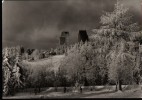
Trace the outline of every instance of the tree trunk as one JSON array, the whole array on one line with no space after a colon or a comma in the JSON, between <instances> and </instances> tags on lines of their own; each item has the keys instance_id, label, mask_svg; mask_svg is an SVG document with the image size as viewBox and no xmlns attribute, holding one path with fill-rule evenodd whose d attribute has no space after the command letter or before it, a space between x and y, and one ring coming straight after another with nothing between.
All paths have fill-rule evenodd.
<instances>
[{"instance_id":1,"label":"tree trunk","mask_svg":"<svg viewBox=\"0 0 142 100\"><path fill-rule=\"evenodd\" d=\"M66 93L66 87L64 87L64 93Z\"/></svg>"},{"instance_id":2,"label":"tree trunk","mask_svg":"<svg viewBox=\"0 0 142 100\"><path fill-rule=\"evenodd\" d=\"M80 93L82 93L82 86L80 86Z\"/></svg>"},{"instance_id":3,"label":"tree trunk","mask_svg":"<svg viewBox=\"0 0 142 100\"><path fill-rule=\"evenodd\" d=\"M35 96L37 93L37 88L35 86L34 90Z\"/></svg>"},{"instance_id":4,"label":"tree trunk","mask_svg":"<svg viewBox=\"0 0 142 100\"><path fill-rule=\"evenodd\" d=\"M120 80L119 79L116 83L116 91L120 90L121 92L122 90L122 81Z\"/></svg>"},{"instance_id":5,"label":"tree trunk","mask_svg":"<svg viewBox=\"0 0 142 100\"><path fill-rule=\"evenodd\" d=\"M118 89L118 82L116 82L116 92Z\"/></svg>"},{"instance_id":6,"label":"tree trunk","mask_svg":"<svg viewBox=\"0 0 142 100\"><path fill-rule=\"evenodd\" d=\"M118 86L119 86L118 90L122 91L122 81L120 79L118 82Z\"/></svg>"},{"instance_id":7,"label":"tree trunk","mask_svg":"<svg viewBox=\"0 0 142 100\"><path fill-rule=\"evenodd\" d=\"M58 89L57 91L57 86L55 86L55 90L57 93Z\"/></svg>"},{"instance_id":8,"label":"tree trunk","mask_svg":"<svg viewBox=\"0 0 142 100\"><path fill-rule=\"evenodd\" d=\"M91 91L93 91L93 87L91 85L90 90Z\"/></svg>"},{"instance_id":9,"label":"tree trunk","mask_svg":"<svg viewBox=\"0 0 142 100\"><path fill-rule=\"evenodd\" d=\"M40 87L39 85L38 91L40 94Z\"/></svg>"},{"instance_id":10,"label":"tree trunk","mask_svg":"<svg viewBox=\"0 0 142 100\"><path fill-rule=\"evenodd\" d=\"M139 79L137 79L136 82L137 85L139 85Z\"/></svg>"}]
</instances>

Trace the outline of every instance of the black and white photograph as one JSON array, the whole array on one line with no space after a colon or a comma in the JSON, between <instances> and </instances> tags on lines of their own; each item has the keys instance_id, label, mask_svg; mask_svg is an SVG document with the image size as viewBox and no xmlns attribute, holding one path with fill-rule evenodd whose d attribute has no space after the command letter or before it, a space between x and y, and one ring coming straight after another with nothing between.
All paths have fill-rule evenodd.
<instances>
[{"instance_id":1,"label":"black and white photograph","mask_svg":"<svg viewBox=\"0 0 142 100\"><path fill-rule=\"evenodd\" d=\"M2 76L2 99L63 99L99 98L142 98L142 0L2 0Z\"/></svg>"}]
</instances>

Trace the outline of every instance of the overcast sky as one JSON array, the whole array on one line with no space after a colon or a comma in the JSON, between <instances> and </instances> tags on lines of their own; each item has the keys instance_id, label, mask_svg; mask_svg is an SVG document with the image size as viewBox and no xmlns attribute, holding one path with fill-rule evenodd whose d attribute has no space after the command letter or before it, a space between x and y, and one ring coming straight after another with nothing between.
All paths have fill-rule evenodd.
<instances>
[{"instance_id":1,"label":"overcast sky","mask_svg":"<svg viewBox=\"0 0 142 100\"><path fill-rule=\"evenodd\" d=\"M73 43L77 42L77 39L78 33L80 29L84 29L88 30L88 34L91 34L91 30L99 27L100 16L102 15L103 11L113 11L114 5L116 2L116 0L42 0L36 1L32 0L28 1L28 0L17 1L19 0L11 1L13 0L9 1L4 0L6 1L2 4L2 40L3 46L8 46L23 45L24 47L33 48L40 48L45 49L53 47L56 47L59 43L59 37L62 31L69 31L70 35L70 39L71 43ZM134 21L137 21L142 27L142 10L141 3L140 3L142 0L125 0L121 1L127 6L130 7L131 12L134 16Z\"/></svg>"}]
</instances>

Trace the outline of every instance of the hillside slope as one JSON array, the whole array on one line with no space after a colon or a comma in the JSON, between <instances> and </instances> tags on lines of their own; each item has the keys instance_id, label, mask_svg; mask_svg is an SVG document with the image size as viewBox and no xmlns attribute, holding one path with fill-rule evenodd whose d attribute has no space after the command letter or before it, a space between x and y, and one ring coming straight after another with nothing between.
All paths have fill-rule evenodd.
<instances>
[{"instance_id":1,"label":"hillside slope","mask_svg":"<svg viewBox=\"0 0 142 100\"><path fill-rule=\"evenodd\" d=\"M30 61L24 60L22 63L26 66L35 67L36 66L40 66L38 67L43 66L47 66L47 68L49 64L53 64L53 67L51 69L55 71L57 71L60 65L61 60L66 56L64 55L57 55L47 58L34 61Z\"/></svg>"}]
</instances>

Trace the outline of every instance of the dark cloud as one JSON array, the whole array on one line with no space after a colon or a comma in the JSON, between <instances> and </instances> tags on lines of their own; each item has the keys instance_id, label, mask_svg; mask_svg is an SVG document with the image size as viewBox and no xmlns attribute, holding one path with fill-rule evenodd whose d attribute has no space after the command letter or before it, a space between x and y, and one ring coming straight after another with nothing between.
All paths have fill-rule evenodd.
<instances>
[{"instance_id":1,"label":"dark cloud","mask_svg":"<svg viewBox=\"0 0 142 100\"><path fill-rule=\"evenodd\" d=\"M102 15L103 11L113 11L114 5L116 2L116 0L52 0L48 0L46 1L5 1L2 6L2 19L3 17L2 24L2 29L3 46L11 46L21 44L25 46L25 47L38 48L47 48L54 47L58 45L58 39L62 31L69 31L70 33L70 37L71 43L77 42L77 38L79 29L85 29L89 32L91 29L99 27L100 16ZM141 10L140 3L141 0L121 0L126 6L130 7L131 10L135 17L134 18L135 21L138 21L139 24L142 25L142 20L139 20L142 18L142 14Z\"/></svg>"}]
</instances>

